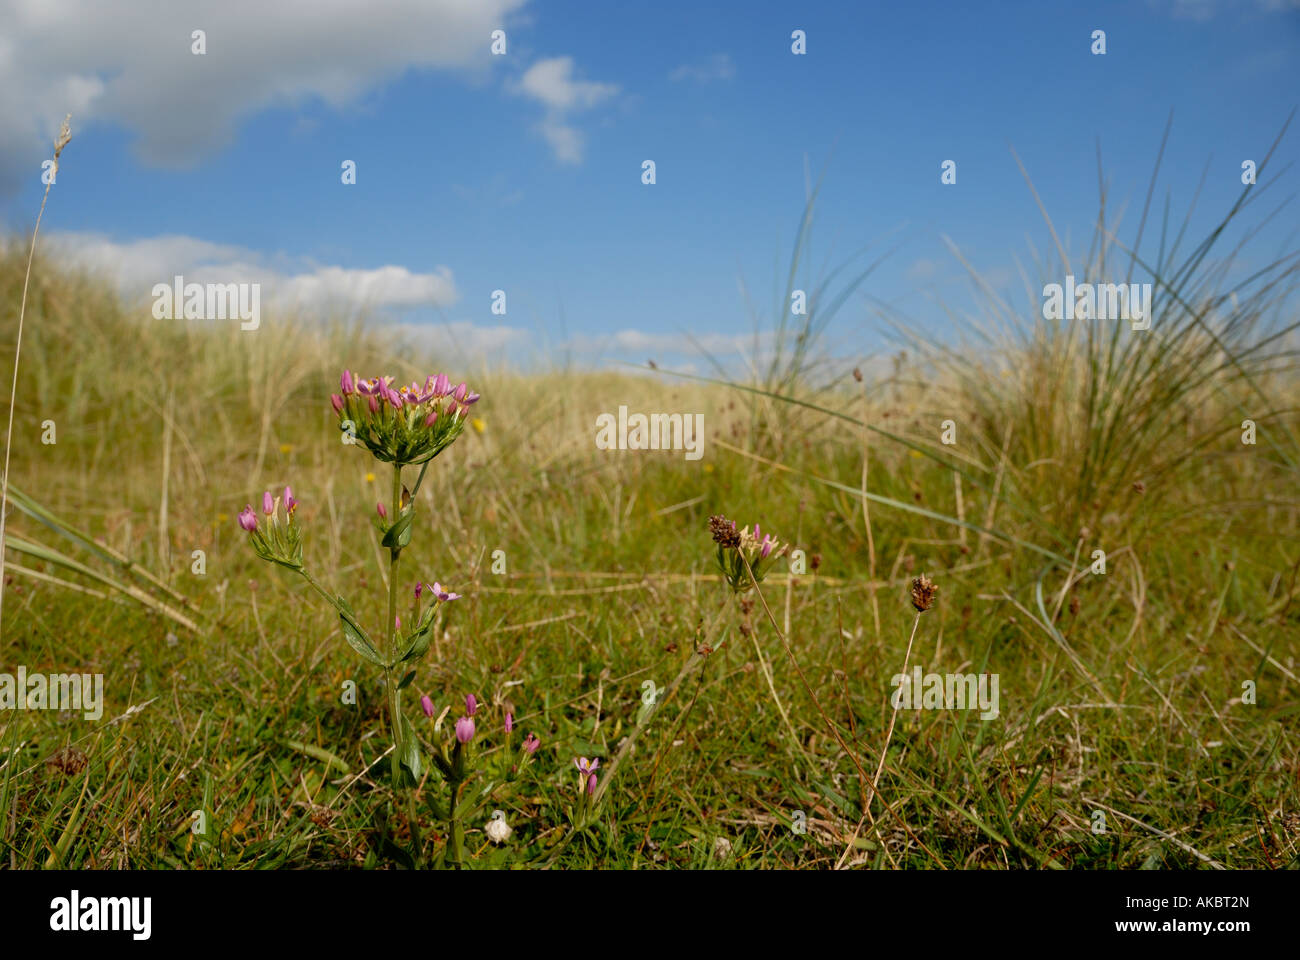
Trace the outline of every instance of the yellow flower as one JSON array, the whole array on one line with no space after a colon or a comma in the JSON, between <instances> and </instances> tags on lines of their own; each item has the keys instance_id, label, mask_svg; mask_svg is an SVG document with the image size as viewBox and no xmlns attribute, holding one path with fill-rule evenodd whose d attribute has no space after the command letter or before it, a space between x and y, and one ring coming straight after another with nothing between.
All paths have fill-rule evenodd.
<instances>
[{"instance_id":1,"label":"yellow flower","mask_svg":"<svg viewBox=\"0 0 1300 960\"><path fill-rule=\"evenodd\" d=\"M281 454L289 454L292 450L292 446L289 444L282 444L279 448Z\"/></svg>"},{"instance_id":2,"label":"yellow flower","mask_svg":"<svg viewBox=\"0 0 1300 960\"><path fill-rule=\"evenodd\" d=\"M705 473L710 473L714 472L714 467L712 464L706 463L703 468Z\"/></svg>"},{"instance_id":3,"label":"yellow flower","mask_svg":"<svg viewBox=\"0 0 1300 960\"><path fill-rule=\"evenodd\" d=\"M365 476L365 482L370 483L374 483L375 479L375 474L372 472L368 472Z\"/></svg>"},{"instance_id":4,"label":"yellow flower","mask_svg":"<svg viewBox=\"0 0 1300 960\"><path fill-rule=\"evenodd\" d=\"M481 418L472 418L471 423L472 427L480 434L484 433L485 423Z\"/></svg>"},{"instance_id":5,"label":"yellow flower","mask_svg":"<svg viewBox=\"0 0 1300 960\"><path fill-rule=\"evenodd\" d=\"M217 518L217 523L223 524L227 522L229 518L227 514L223 513L218 513Z\"/></svg>"},{"instance_id":6,"label":"yellow flower","mask_svg":"<svg viewBox=\"0 0 1300 960\"><path fill-rule=\"evenodd\" d=\"M924 455L920 451L913 449L909 451L909 456L916 458L920 458Z\"/></svg>"}]
</instances>

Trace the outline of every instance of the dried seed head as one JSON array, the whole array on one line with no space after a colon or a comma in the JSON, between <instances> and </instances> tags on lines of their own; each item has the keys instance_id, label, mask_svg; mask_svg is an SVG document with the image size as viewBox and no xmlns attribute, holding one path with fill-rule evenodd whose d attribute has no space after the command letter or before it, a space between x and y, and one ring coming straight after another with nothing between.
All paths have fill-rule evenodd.
<instances>
[{"instance_id":1,"label":"dried seed head","mask_svg":"<svg viewBox=\"0 0 1300 960\"><path fill-rule=\"evenodd\" d=\"M913 579L911 586L911 594L912 604L918 612L924 612L932 606L938 589L928 577L924 574Z\"/></svg>"},{"instance_id":2,"label":"dried seed head","mask_svg":"<svg viewBox=\"0 0 1300 960\"><path fill-rule=\"evenodd\" d=\"M71 116L69 113L62 122L59 134L54 146L55 146L54 158L57 161L63 150L70 141L71 137L70 124Z\"/></svg>"},{"instance_id":3,"label":"dried seed head","mask_svg":"<svg viewBox=\"0 0 1300 960\"><path fill-rule=\"evenodd\" d=\"M723 515L716 515L709 518L709 527L712 539L723 547L733 549L739 547L741 540L741 536L734 522L730 521Z\"/></svg>"}]
</instances>

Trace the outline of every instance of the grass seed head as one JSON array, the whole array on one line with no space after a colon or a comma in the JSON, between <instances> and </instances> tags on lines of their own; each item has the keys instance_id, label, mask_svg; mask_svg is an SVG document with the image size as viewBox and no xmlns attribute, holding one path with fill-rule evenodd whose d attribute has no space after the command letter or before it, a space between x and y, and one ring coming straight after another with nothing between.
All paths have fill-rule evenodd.
<instances>
[{"instance_id":1,"label":"grass seed head","mask_svg":"<svg viewBox=\"0 0 1300 960\"><path fill-rule=\"evenodd\" d=\"M913 579L911 585L911 596L912 604L918 612L925 612L932 606L937 592L937 588L931 579L926 575L922 575Z\"/></svg>"},{"instance_id":2,"label":"grass seed head","mask_svg":"<svg viewBox=\"0 0 1300 960\"><path fill-rule=\"evenodd\" d=\"M725 549L734 549L739 547L741 542L741 536L734 521L730 521L724 516L720 514L709 517L709 528L713 540Z\"/></svg>"}]
</instances>

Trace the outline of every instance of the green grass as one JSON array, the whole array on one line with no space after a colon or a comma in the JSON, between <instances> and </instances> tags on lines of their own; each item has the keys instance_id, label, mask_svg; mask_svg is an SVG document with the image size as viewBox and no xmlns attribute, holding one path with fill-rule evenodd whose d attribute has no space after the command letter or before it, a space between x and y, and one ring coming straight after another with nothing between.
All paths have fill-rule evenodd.
<instances>
[{"instance_id":1,"label":"green grass","mask_svg":"<svg viewBox=\"0 0 1300 960\"><path fill-rule=\"evenodd\" d=\"M335 616L297 579L256 559L234 517L264 489L293 484L311 569L372 625L382 617L380 552L369 519L388 479L360 449L341 446L327 399L342 367L413 377L442 367L482 392L481 420L430 468L404 572L462 592L412 686L442 707L470 693L507 707L544 745L513 794L489 794L469 821L468 848L478 865L626 868L1295 867L1300 860L1298 518L1296 369L1260 320L1278 290L1242 297L1225 324L1171 302L1148 335L1095 324L1003 331L995 353L953 350L918 337L887 379L817 381L806 343L745 386L635 373L506 373L413 357L364 327L275 314L250 334L235 325L161 322L38 256L28 308L14 429L13 484L59 520L52 526L14 511L7 533L137 587L148 603L37 552L7 552L2 669L104 672L107 704L100 723L51 712L0 712L0 862L15 868L229 868L389 866L411 829L375 763L387 744L381 678L345 645ZM930 671L999 673L1002 715L988 723L962 711L900 711L869 817L862 812L890 720L890 677L901 670L914 618L907 583L924 571L939 585L937 606L921 616L910 662ZM783 561L762 587L789 651L758 602L737 603L716 570L706 519L714 512L763 527L808 554L809 573L790 578ZM568 828L576 755L611 757L636 723L644 681L666 688L701 642L714 650L660 710L605 790L598 824L578 834ZM705 413L706 458L596 450L595 417L624 403L632 410ZM139 564L198 608L193 631L158 611L164 592L56 529L66 523ZM25 261L16 243L0 262L8 366ZM516 831L504 848L488 845L481 826L499 808ZM420 830L429 855L446 841L428 820ZM1258 421L1259 444L1240 443L1244 418ZM957 445L939 443L941 420L957 422ZM1095 548L1108 554L1104 577L1087 573ZM340 702L345 680L357 681L359 705ZM192 573L192 550L206 552L206 574ZM507 574L491 573L493 551L505 551ZM1241 703L1243 681L1257 684L1257 703ZM40 442L45 420L55 421L57 443Z\"/></svg>"}]
</instances>

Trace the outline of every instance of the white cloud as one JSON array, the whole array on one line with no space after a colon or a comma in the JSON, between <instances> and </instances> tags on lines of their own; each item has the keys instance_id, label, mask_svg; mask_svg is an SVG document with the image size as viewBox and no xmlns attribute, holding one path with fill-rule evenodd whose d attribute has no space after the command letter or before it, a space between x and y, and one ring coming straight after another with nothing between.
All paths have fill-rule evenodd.
<instances>
[{"instance_id":1,"label":"white cloud","mask_svg":"<svg viewBox=\"0 0 1300 960\"><path fill-rule=\"evenodd\" d=\"M370 270L318 264L303 258L271 258L239 246L213 243L185 235L164 235L123 242L96 233L53 232L44 240L51 258L92 271L111 280L127 302L148 299L156 283L171 283L174 276L182 275L187 283L260 283L262 300L304 305L384 308L388 307L449 306L459 299L451 269L440 265L433 273L413 273L403 266L387 265Z\"/></svg>"},{"instance_id":2,"label":"white cloud","mask_svg":"<svg viewBox=\"0 0 1300 960\"><path fill-rule=\"evenodd\" d=\"M402 340L417 350L441 357L451 354L470 360L498 359L507 352L523 348L531 342L531 333L523 328L504 326L480 326L467 321L455 321L443 323L399 323L392 326Z\"/></svg>"},{"instance_id":3,"label":"white cloud","mask_svg":"<svg viewBox=\"0 0 1300 960\"><path fill-rule=\"evenodd\" d=\"M216 243L185 235L162 235L120 242L100 233L56 231L42 237L45 254L53 262L87 270L111 282L127 303L149 303L155 283L171 284L177 274L187 283L260 283L262 302L320 309L389 311L390 319L411 308L448 308L459 300L452 269L440 265L431 273L416 273L396 264L370 269L323 265L303 257L271 256L237 245ZM656 361L662 368L689 371L702 366L690 361L711 358L739 374L770 361L773 333L663 332L627 328L608 333L580 334L546 348L529 329L503 325L487 326L460 319L443 322L385 321L383 312L373 318L415 349L436 358L449 355L470 363L489 360L542 365L565 354L582 366Z\"/></svg>"},{"instance_id":4,"label":"white cloud","mask_svg":"<svg viewBox=\"0 0 1300 960\"><path fill-rule=\"evenodd\" d=\"M616 96L620 88L615 85L574 79L574 60L567 56L540 60L534 63L512 87L514 92L536 101L547 108L546 116L537 125L538 132L545 138L560 162L571 164L581 163L585 137L569 120L571 114L590 109Z\"/></svg>"},{"instance_id":5,"label":"white cloud","mask_svg":"<svg viewBox=\"0 0 1300 960\"><path fill-rule=\"evenodd\" d=\"M414 350L438 358L454 357L463 362L503 361L527 367L571 363L581 369L613 366L625 371L628 365L640 366L652 359L661 369L690 372L714 368L703 360L707 357L740 374L749 370L756 357L760 365L770 357L771 334L763 332L756 345L753 334L697 333L694 344L685 333L665 333L626 329L607 334L577 334L564 341L546 343L527 328L500 325L486 326L459 320L450 322L413 323L401 322L385 326L398 333L401 340Z\"/></svg>"},{"instance_id":6,"label":"white cloud","mask_svg":"<svg viewBox=\"0 0 1300 960\"><path fill-rule=\"evenodd\" d=\"M381 306L415 306L428 305L445 306L455 301L457 297L451 270L443 265L430 275L413 273L401 266L388 265L375 269L350 269L334 266L318 268L314 271L285 278L282 286L284 298L296 302L326 303L349 302Z\"/></svg>"},{"instance_id":7,"label":"white cloud","mask_svg":"<svg viewBox=\"0 0 1300 960\"><path fill-rule=\"evenodd\" d=\"M518 84L519 91L554 109L562 111L590 108L617 94L619 88L614 85L574 80L573 75L574 64L572 57L559 57L537 61L525 72Z\"/></svg>"},{"instance_id":8,"label":"white cloud","mask_svg":"<svg viewBox=\"0 0 1300 960\"><path fill-rule=\"evenodd\" d=\"M559 120L553 116L549 116L537 125L537 129L547 141L559 161L573 165L581 164L583 153L584 137L576 128Z\"/></svg>"},{"instance_id":9,"label":"white cloud","mask_svg":"<svg viewBox=\"0 0 1300 960\"><path fill-rule=\"evenodd\" d=\"M0 0L0 184L27 173L34 177L65 114L73 114L73 134L91 122L122 123L137 135L136 150L147 163L172 167L189 166L230 142L238 119L268 106L301 103L317 97L337 109L411 68L489 69L490 35L527 0L373 0L361 6L349 0L194 0L182 4L159 0L114 5L97 0ZM191 53L191 33L198 28L206 32L206 55Z\"/></svg>"},{"instance_id":10,"label":"white cloud","mask_svg":"<svg viewBox=\"0 0 1300 960\"><path fill-rule=\"evenodd\" d=\"M669 75L670 80L676 82L690 80L700 83L706 83L717 80L732 80L735 75L735 67L728 53L719 53L698 64L688 64L677 67Z\"/></svg>"}]
</instances>

